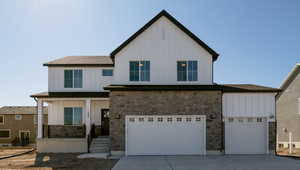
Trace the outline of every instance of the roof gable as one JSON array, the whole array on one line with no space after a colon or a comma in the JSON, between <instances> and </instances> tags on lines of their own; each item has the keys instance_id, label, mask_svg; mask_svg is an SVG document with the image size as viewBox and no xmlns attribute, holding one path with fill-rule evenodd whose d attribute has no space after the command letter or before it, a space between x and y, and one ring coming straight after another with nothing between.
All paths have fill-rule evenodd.
<instances>
[{"instance_id":1,"label":"roof gable","mask_svg":"<svg viewBox=\"0 0 300 170\"><path fill-rule=\"evenodd\" d=\"M146 24L140 29L130 37L112 52L111 53L110 55L113 60L114 60L115 55L119 52L137 37L141 34L159 19L163 16L164 16L182 31L185 33L198 44L202 47L209 53L212 55L213 59L213 61L217 60L219 54L217 53L190 31L179 22L167 12L164 10L163 9L160 13L153 18Z\"/></svg>"},{"instance_id":2,"label":"roof gable","mask_svg":"<svg viewBox=\"0 0 300 170\"><path fill-rule=\"evenodd\" d=\"M283 91L284 90L292 83L299 73L300 71L300 63L297 63L294 67L292 71L288 74L287 78L285 79L280 87Z\"/></svg>"}]
</instances>

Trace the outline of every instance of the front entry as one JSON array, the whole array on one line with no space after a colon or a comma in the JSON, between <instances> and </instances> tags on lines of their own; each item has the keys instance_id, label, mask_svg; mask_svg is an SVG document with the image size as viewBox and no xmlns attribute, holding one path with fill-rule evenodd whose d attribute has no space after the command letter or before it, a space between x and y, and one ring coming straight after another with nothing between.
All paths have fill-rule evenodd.
<instances>
[{"instance_id":1,"label":"front entry","mask_svg":"<svg viewBox=\"0 0 300 170\"><path fill-rule=\"evenodd\" d=\"M109 109L101 109L101 136L109 136L109 122L110 124L109 119Z\"/></svg>"}]
</instances>

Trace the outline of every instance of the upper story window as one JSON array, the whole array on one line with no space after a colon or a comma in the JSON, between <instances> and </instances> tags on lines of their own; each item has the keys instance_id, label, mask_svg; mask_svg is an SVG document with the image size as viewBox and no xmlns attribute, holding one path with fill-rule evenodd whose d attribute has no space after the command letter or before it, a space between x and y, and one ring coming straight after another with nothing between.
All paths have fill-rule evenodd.
<instances>
[{"instance_id":1,"label":"upper story window","mask_svg":"<svg viewBox=\"0 0 300 170\"><path fill-rule=\"evenodd\" d=\"M197 61L177 61L177 81L197 81L198 79L198 65Z\"/></svg>"},{"instance_id":2,"label":"upper story window","mask_svg":"<svg viewBox=\"0 0 300 170\"><path fill-rule=\"evenodd\" d=\"M82 80L83 82L82 75L82 70L77 70L77 69L75 70L64 70L64 88L82 88L82 83L83 85Z\"/></svg>"},{"instance_id":3,"label":"upper story window","mask_svg":"<svg viewBox=\"0 0 300 170\"><path fill-rule=\"evenodd\" d=\"M103 69L102 72L102 76L113 76L113 69Z\"/></svg>"},{"instance_id":4,"label":"upper story window","mask_svg":"<svg viewBox=\"0 0 300 170\"><path fill-rule=\"evenodd\" d=\"M130 81L150 81L150 61L130 61L129 65L130 71L130 75L129 77Z\"/></svg>"},{"instance_id":5,"label":"upper story window","mask_svg":"<svg viewBox=\"0 0 300 170\"><path fill-rule=\"evenodd\" d=\"M65 107L64 110L64 125L78 125L82 124L82 111L83 111L81 107Z\"/></svg>"}]
</instances>

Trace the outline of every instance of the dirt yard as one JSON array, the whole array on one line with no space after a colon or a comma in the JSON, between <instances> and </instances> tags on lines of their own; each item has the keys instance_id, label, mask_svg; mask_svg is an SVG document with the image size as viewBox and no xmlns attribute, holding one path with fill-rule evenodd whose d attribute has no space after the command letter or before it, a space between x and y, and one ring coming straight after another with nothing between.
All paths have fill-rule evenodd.
<instances>
[{"instance_id":1,"label":"dirt yard","mask_svg":"<svg viewBox=\"0 0 300 170\"><path fill-rule=\"evenodd\" d=\"M53 154L55 153L47 154L38 154L35 152L31 152L31 153L15 157L0 160L0 169L40 169L45 170L45 169L49 170L68 169L79 169L88 170L92 169L103 170L110 170L115 165L118 160L94 159L88 158L90 159L79 159L76 157L80 154Z\"/></svg>"}]
</instances>

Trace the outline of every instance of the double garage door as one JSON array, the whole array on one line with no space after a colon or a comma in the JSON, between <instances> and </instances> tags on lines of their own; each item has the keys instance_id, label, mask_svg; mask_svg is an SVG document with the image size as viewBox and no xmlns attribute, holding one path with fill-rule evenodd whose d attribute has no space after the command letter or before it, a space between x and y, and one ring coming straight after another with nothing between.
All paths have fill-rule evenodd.
<instances>
[{"instance_id":1,"label":"double garage door","mask_svg":"<svg viewBox=\"0 0 300 170\"><path fill-rule=\"evenodd\" d=\"M126 116L126 155L197 155L206 154L206 121L205 116L193 115L179 115L175 116ZM225 154L264 154L268 153L268 124L266 118L225 118Z\"/></svg>"},{"instance_id":2,"label":"double garage door","mask_svg":"<svg viewBox=\"0 0 300 170\"><path fill-rule=\"evenodd\" d=\"M175 116L126 116L126 155L183 155L206 154L206 129L205 116L193 115L183 116L185 115L179 115Z\"/></svg>"},{"instance_id":3,"label":"double garage door","mask_svg":"<svg viewBox=\"0 0 300 170\"><path fill-rule=\"evenodd\" d=\"M226 118L225 121L225 153L228 154L264 154L268 153L268 124L266 118Z\"/></svg>"}]
</instances>

